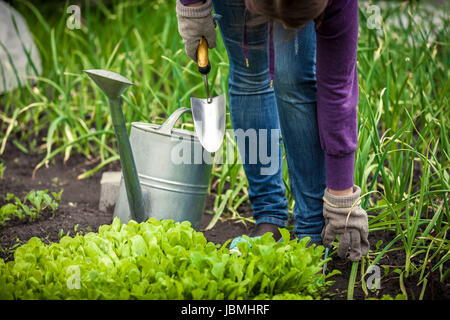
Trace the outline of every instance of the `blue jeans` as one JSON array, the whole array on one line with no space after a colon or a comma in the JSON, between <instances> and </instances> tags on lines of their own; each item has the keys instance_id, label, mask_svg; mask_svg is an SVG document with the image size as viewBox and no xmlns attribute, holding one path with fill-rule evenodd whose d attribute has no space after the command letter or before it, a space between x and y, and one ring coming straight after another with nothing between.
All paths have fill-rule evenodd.
<instances>
[{"instance_id":1,"label":"blue jeans","mask_svg":"<svg viewBox=\"0 0 450 320\"><path fill-rule=\"evenodd\" d=\"M282 155L282 145L284 145L288 168L290 186L295 202L293 217L295 221L294 232L298 238L309 236L312 241L320 241L324 220L322 212L322 199L325 186L325 157L319 141L316 107L315 52L316 45L313 21L298 31L286 31L280 24L274 23L273 31L275 58L274 88L270 88L269 53L269 33L267 24L251 25L251 18L248 13L246 32L248 47L248 67L243 53L244 15L245 5L243 0L213 0L214 12L223 16L218 23L228 54L230 67L229 74L229 107L231 120L234 131L247 132L254 130L261 132L267 131L267 135L257 135L257 139L247 143L237 143L249 185L249 197L256 223L271 223L285 228L288 218L288 212L285 186L283 180ZM273 170L267 170L268 166L273 168L273 163L268 163L259 157L255 162L250 153L264 146L268 154L274 151L270 146L276 145L275 156L278 166Z\"/></svg>"}]
</instances>

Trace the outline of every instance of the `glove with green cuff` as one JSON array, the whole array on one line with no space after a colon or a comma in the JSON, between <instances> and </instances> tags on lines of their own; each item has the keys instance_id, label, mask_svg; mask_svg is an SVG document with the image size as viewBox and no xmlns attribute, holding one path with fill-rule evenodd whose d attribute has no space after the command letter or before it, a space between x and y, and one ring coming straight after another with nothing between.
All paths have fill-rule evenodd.
<instances>
[{"instance_id":1,"label":"glove with green cuff","mask_svg":"<svg viewBox=\"0 0 450 320\"><path fill-rule=\"evenodd\" d=\"M336 236L339 236L339 240L338 257L352 261L358 261L369 252L368 231L368 222L367 213L360 207L359 200L361 189L357 186L353 186L353 194L346 196L338 196L330 194L327 188L324 193L323 214L325 218L325 226L321 234L324 246L331 247L331 243L335 240Z\"/></svg>"},{"instance_id":2,"label":"glove with green cuff","mask_svg":"<svg viewBox=\"0 0 450 320\"><path fill-rule=\"evenodd\" d=\"M216 36L215 25L212 14L212 0L206 0L202 5L193 7L184 5L178 0L176 1L176 11L178 22L178 31L182 38L185 45L185 49L188 56L195 61L197 61L197 50L201 36L203 36L207 40L208 46L211 50L216 47Z\"/></svg>"}]
</instances>

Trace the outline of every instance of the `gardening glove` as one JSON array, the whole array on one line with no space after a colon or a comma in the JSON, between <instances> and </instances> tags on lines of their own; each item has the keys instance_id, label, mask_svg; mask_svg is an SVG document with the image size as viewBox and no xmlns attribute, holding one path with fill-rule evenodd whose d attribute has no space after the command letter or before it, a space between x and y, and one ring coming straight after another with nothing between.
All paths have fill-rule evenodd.
<instances>
[{"instance_id":1,"label":"gardening glove","mask_svg":"<svg viewBox=\"0 0 450 320\"><path fill-rule=\"evenodd\" d=\"M339 236L339 240L338 257L352 261L358 261L369 252L368 231L368 222L367 213L361 208L359 198L362 190L357 186L353 186L353 195L343 196L338 196L330 194L325 188L324 197L323 212L325 219L325 225L321 235L325 246L329 248L337 236Z\"/></svg>"},{"instance_id":2,"label":"gardening glove","mask_svg":"<svg viewBox=\"0 0 450 320\"><path fill-rule=\"evenodd\" d=\"M179 0L176 1L176 12L178 20L178 31L182 38L185 45L185 49L188 56L195 61L197 61L197 49L202 35L207 40L208 46L211 50L216 47L216 36L215 25L211 11L212 9L212 0L206 0L201 6L195 7L184 6Z\"/></svg>"}]
</instances>

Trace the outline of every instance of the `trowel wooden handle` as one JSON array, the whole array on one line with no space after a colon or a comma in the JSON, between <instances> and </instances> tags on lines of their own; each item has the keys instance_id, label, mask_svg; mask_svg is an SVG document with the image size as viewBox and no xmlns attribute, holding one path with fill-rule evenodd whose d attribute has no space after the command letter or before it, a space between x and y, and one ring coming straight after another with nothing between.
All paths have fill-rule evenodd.
<instances>
[{"instance_id":1,"label":"trowel wooden handle","mask_svg":"<svg viewBox=\"0 0 450 320\"><path fill-rule=\"evenodd\" d=\"M208 45L206 39L203 37L201 37L199 45L197 51L197 57L198 71L202 74L208 74L210 71L211 67L209 62L208 53Z\"/></svg>"}]
</instances>

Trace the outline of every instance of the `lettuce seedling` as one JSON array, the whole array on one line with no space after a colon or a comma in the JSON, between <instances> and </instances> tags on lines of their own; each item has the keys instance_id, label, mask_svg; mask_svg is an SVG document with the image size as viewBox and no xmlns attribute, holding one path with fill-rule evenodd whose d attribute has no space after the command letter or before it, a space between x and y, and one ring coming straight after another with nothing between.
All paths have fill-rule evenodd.
<instances>
[{"instance_id":1,"label":"lettuce seedling","mask_svg":"<svg viewBox=\"0 0 450 320\"><path fill-rule=\"evenodd\" d=\"M36 220L46 210L50 209L53 213L59 208L59 204L61 200L61 195L63 191L58 192L60 193L52 192L50 196L47 190L41 190L37 191L31 191L24 197L23 201L13 194L9 193L5 196L5 200L10 202L0 208L0 226L2 226L9 220L11 216L14 216L21 220L28 218L32 221Z\"/></svg>"}]
</instances>

